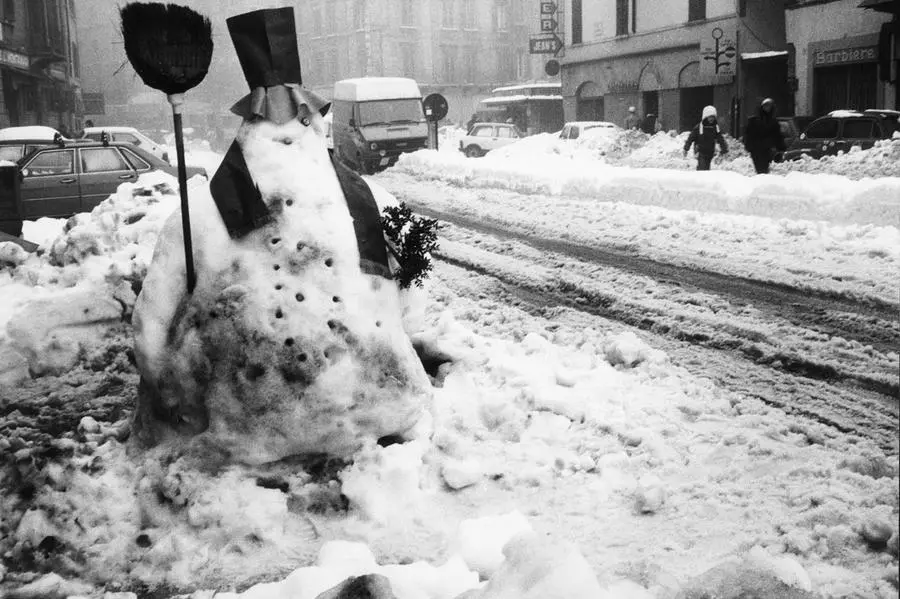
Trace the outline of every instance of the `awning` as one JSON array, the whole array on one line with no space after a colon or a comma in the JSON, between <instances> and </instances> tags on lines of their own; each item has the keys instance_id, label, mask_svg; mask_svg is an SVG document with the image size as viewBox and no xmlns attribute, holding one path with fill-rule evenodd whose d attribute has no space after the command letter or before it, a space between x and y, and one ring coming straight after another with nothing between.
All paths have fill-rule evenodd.
<instances>
[{"instance_id":1,"label":"awning","mask_svg":"<svg viewBox=\"0 0 900 599\"><path fill-rule=\"evenodd\" d=\"M493 104L501 104L522 103L532 101L560 101L563 99L561 95L514 95L512 96L500 96L487 98L481 101L484 104L490 105Z\"/></svg>"},{"instance_id":2,"label":"awning","mask_svg":"<svg viewBox=\"0 0 900 599\"><path fill-rule=\"evenodd\" d=\"M858 6L860 8L866 8L881 12L897 14L898 10L896 0L862 0Z\"/></svg>"},{"instance_id":3,"label":"awning","mask_svg":"<svg viewBox=\"0 0 900 599\"><path fill-rule=\"evenodd\" d=\"M742 60L755 60L772 58L783 57L788 57L788 51L766 51L764 52L755 52L741 53Z\"/></svg>"}]
</instances>

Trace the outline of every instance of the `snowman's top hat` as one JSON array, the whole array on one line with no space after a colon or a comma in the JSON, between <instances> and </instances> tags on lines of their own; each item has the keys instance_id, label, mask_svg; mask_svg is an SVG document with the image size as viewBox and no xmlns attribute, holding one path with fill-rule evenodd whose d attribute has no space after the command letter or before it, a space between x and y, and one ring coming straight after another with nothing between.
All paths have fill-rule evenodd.
<instances>
[{"instance_id":1,"label":"snowman's top hat","mask_svg":"<svg viewBox=\"0 0 900 599\"><path fill-rule=\"evenodd\" d=\"M230 110L246 119L261 118L281 124L295 118L303 118L313 111L319 111L323 116L331 105L308 90L303 89L293 8L288 7L276 9L262 9L230 17L226 22L245 77L251 89L250 93L235 104Z\"/></svg>"}]
</instances>

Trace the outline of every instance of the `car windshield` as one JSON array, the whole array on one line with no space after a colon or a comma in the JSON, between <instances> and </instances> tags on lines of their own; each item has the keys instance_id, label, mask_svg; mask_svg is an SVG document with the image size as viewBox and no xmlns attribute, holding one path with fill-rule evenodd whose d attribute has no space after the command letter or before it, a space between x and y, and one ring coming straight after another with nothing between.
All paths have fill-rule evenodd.
<instances>
[{"instance_id":1,"label":"car windshield","mask_svg":"<svg viewBox=\"0 0 900 599\"><path fill-rule=\"evenodd\" d=\"M401 99L364 102L359 105L360 126L381 124L386 125L397 123L418 123L424 121L421 99Z\"/></svg>"}]
</instances>

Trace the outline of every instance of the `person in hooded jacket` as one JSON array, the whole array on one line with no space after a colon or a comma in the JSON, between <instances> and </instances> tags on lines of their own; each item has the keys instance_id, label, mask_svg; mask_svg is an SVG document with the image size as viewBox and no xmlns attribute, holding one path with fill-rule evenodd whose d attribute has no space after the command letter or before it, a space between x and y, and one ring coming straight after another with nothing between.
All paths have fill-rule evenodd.
<instances>
[{"instance_id":1,"label":"person in hooded jacket","mask_svg":"<svg viewBox=\"0 0 900 599\"><path fill-rule=\"evenodd\" d=\"M776 117L776 104L771 98L766 98L761 103L759 109L759 115L750 118L745 129L743 144L751 156L756 172L760 174L768 173L770 164L777 152L785 150L785 141Z\"/></svg>"},{"instance_id":2,"label":"person in hooded jacket","mask_svg":"<svg viewBox=\"0 0 900 599\"><path fill-rule=\"evenodd\" d=\"M728 152L728 148L717 122L717 112L714 106L707 106L703 109L701 122L693 128L684 146L684 156L694 144L698 162L697 171L708 171L715 152L715 146L718 142L720 149L720 154L724 155Z\"/></svg>"}]
</instances>

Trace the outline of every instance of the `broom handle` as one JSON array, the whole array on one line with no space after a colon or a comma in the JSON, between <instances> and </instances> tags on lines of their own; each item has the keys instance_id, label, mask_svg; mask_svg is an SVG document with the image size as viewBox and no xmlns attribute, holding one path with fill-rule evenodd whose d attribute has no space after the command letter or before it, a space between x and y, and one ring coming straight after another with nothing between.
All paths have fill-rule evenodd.
<instances>
[{"instance_id":1,"label":"broom handle","mask_svg":"<svg viewBox=\"0 0 900 599\"><path fill-rule=\"evenodd\" d=\"M173 109L173 113L176 147L176 153L178 165L178 177L181 205L182 224L186 264L187 286L188 294L192 293L196 284L196 278L194 268L190 219L188 197L183 135L182 115L181 111L183 100L183 94L173 94L168 97Z\"/></svg>"}]
</instances>

